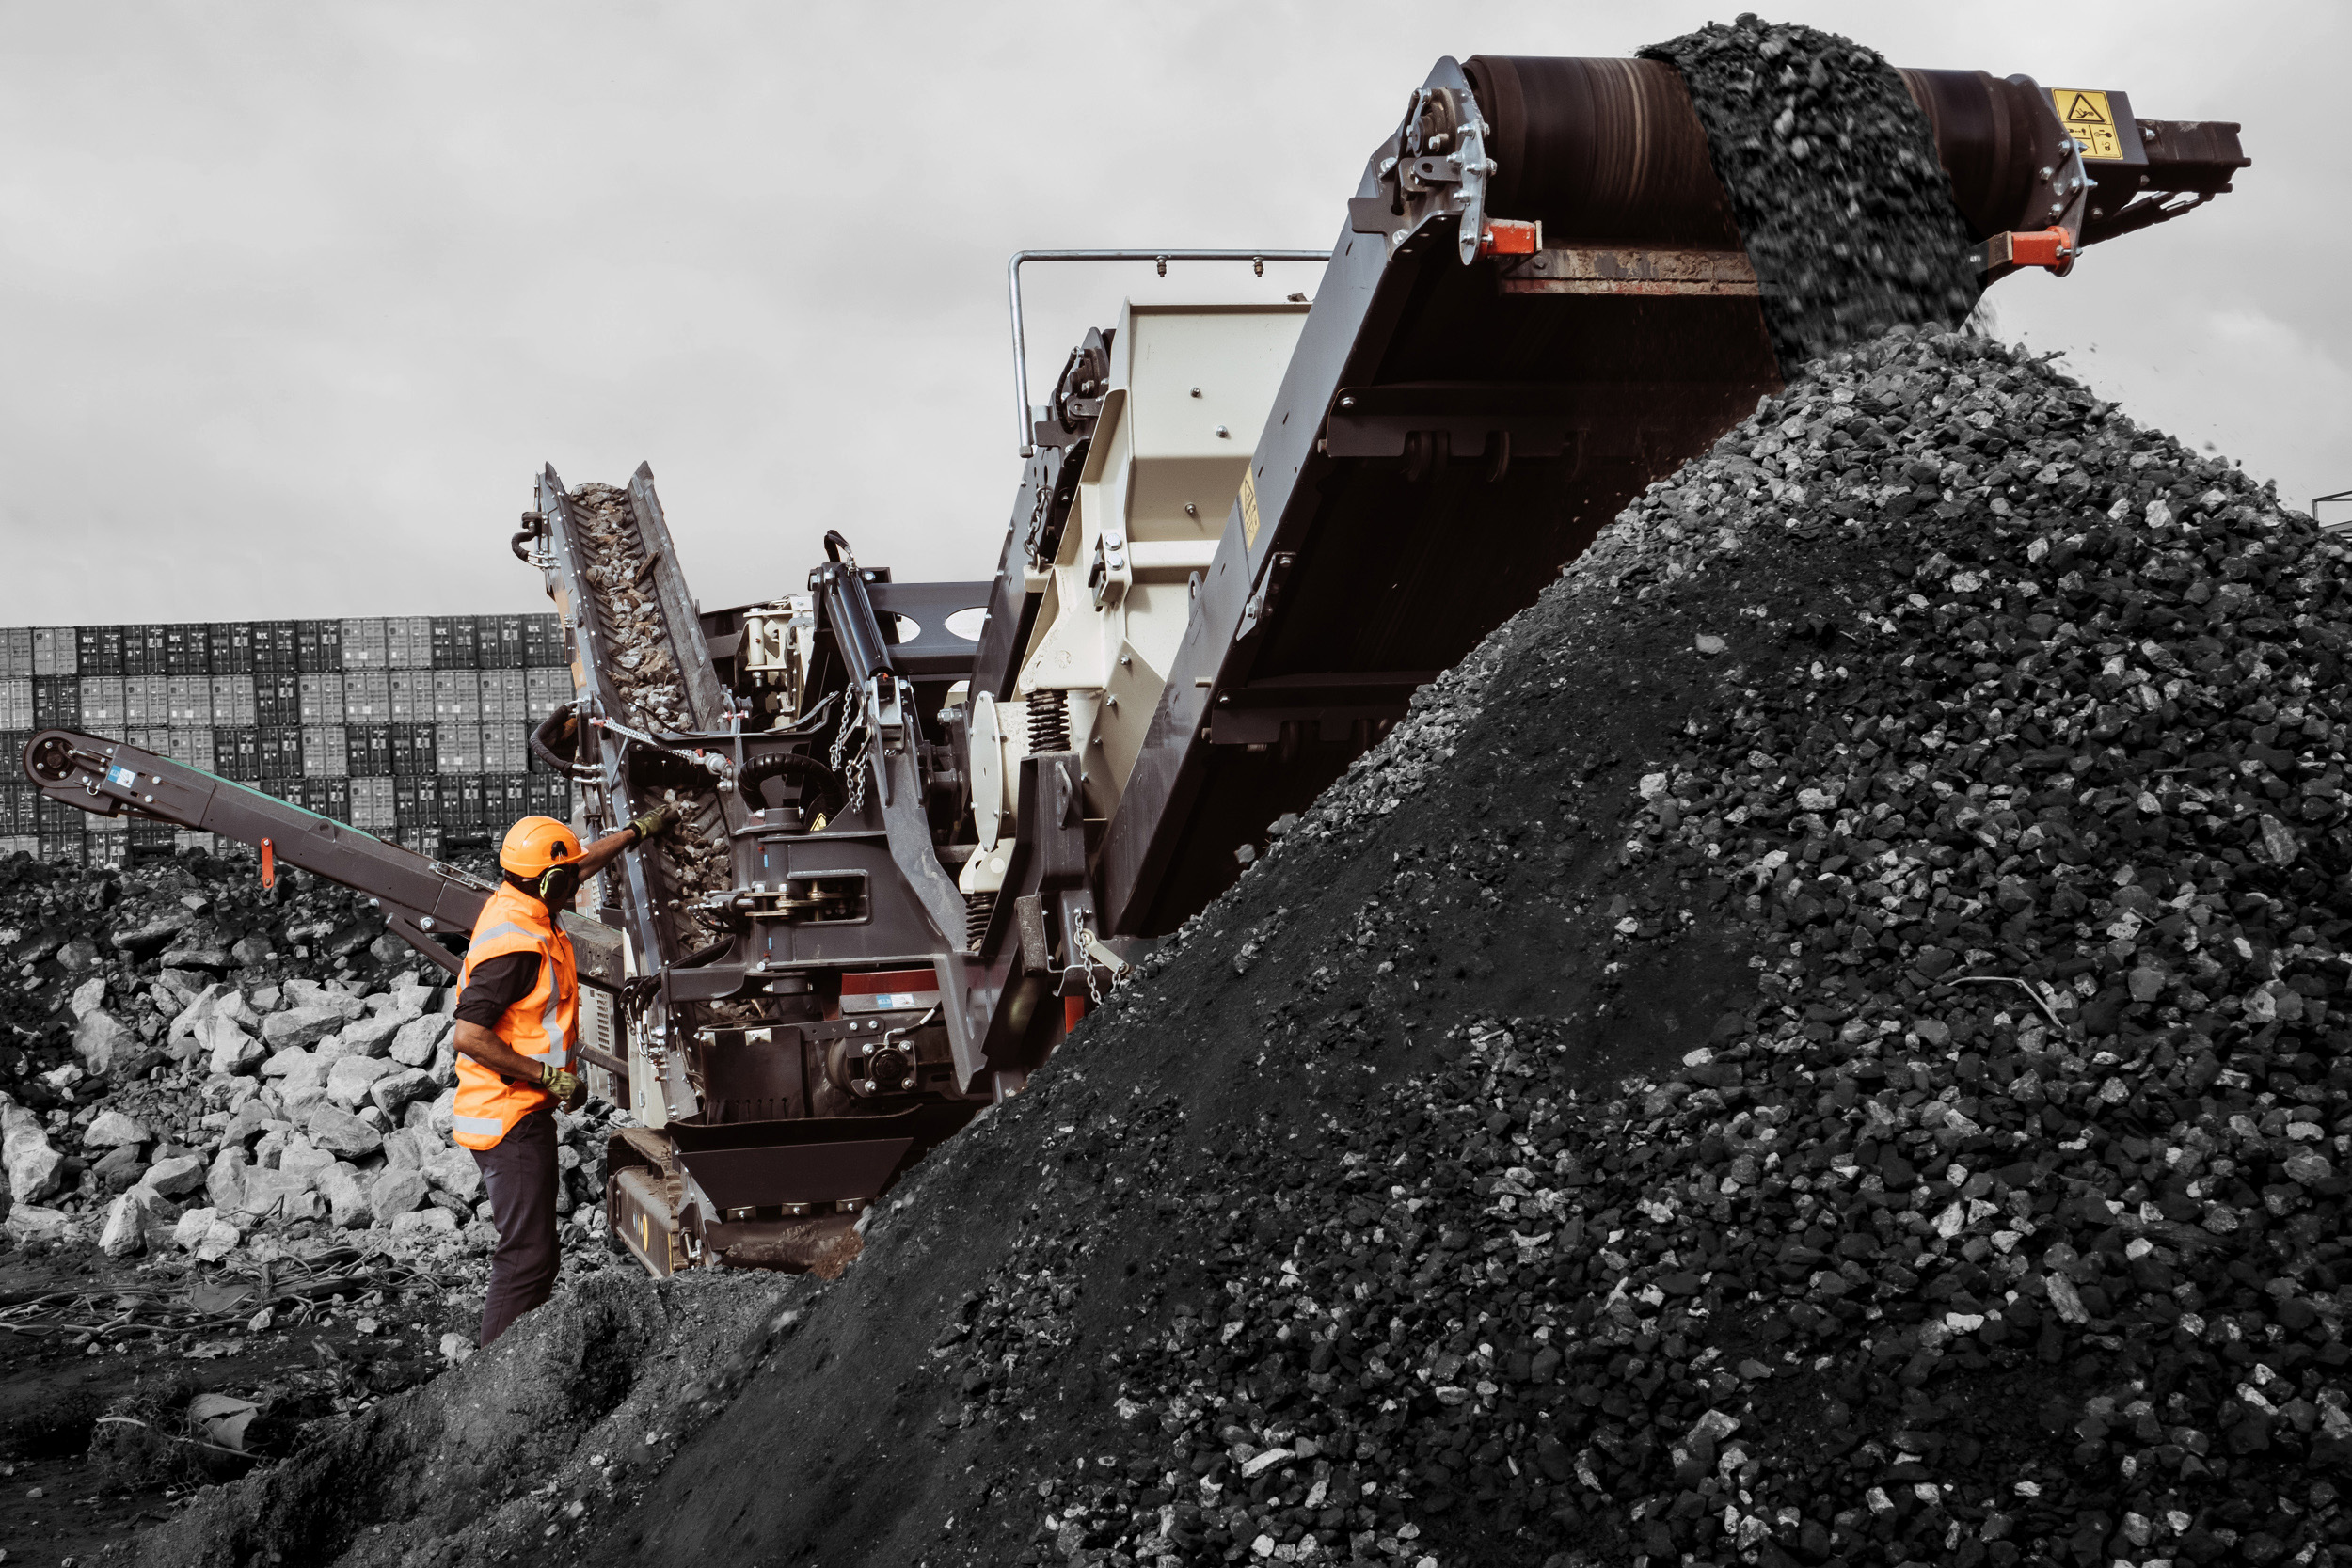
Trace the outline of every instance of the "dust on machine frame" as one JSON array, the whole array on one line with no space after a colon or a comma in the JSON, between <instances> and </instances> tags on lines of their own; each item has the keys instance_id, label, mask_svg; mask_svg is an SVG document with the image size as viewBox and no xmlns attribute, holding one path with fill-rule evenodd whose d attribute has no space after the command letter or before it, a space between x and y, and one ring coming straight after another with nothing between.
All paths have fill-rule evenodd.
<instances>
[{"instance_id":1,"label":"dust on machine frame","mask_svg":"<svg viewBox=\"0 0 2352 1568\"><path fill-rule=\"evenodd\" d=\"M1652 60L1472 56L1439 60L1367 166L1332 251L1027 251L1009 265L1021 476L995 577L981 583L900 583L834 533L800 592L730 610L699 610L644 466L627 485L630 588L678 674L678 723L652 728L617 684L625 641L598 599L578 500L549 467L511 548L540 573L564 619L576 698L540 725L533 747L576 782L582 832L605 832L675 793L702 842L726 846L727 886L696 891L661 847L628 855L564 916L581 956L583 1054L596 1090L633 1114L611 1144L606 1208L615 1238L657 1275L701 1264L827 1269L854 1248L857 1215L925 1152L1025 1082L1146 940L1172 930L1236 878L1235 849L1304 807L1405 714L1409 695L1526 603L1642 488L1701 451L1782 385L1750 265L1680 75ZM2226 192L2244 158L2233 123L2138 119L2124 91L2043 90L2027 77L1907 70L1987 282L2029 265L2066 273L2084 246L2171 219ZM470 875L218 778L103 737L50 729L31 737L25 771L53 799L221 833L375 896L394 929L453 974L489 887ZM1073 351L1045 403L1030 404L1020 319L1024 263L1136 259L1324 262L1311 305L1130 304ZM2058 104L2101 109L2113 133L2076 139ZM949 629L956 612L985 607L977 641Z\"/></svg>"}]
</instances>

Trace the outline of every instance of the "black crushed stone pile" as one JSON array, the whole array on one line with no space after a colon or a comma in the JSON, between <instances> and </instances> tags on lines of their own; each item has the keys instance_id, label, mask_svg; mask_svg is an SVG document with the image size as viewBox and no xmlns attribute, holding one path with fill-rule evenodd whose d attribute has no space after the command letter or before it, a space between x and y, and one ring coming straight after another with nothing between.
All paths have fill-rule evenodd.
<instances>
[{"instance_id":1,"label":"black crushed stone pile","mask_svg":"<svg viewBox=\"0 0 2352 1568\"><path fill-rule=\"evenodd\" d=\"M2342 547L2233 470L2133 424L2045 364L1969 336L1901 334L1830 361L1639 503L1532 609L1501 630L1015 1101L916 1172L848 1277L809 1300L807 1323L626 1517L575 1537L591 1561L669 1548L934 1563L1795 1561L2322 1561L2346 1534L2344 1180L2352 1039L2337 1013L2345 975ZM887 1497L842 1492L843 1476L889 1473Z\"/></svg>"},{"instance_id":2,"label":"black crushed stone pile","mask_svg":"<svg viewBox=\"0 0 2352 1568\"><path fill-rule=\"evenodd\" d=\"M1050 1199L949 1338L958 1422L1065 1421L1073 1362L1097 1369L1122 1439L1041 1476L1025 1552L983 1533L972 1559L1046 1562L1102 1546L1116 1560L1650 1560L2313 1561L2352 1533L2338 1490L2352 1449L2340 1323L2352 1280L2342 1240L2352 1038L2341 1017L2352 901L2344 887L2344 550L2232 471L2134 426L2042 365L1966 337L1903 338L1833 362L1642 502L1488 653L1478 748L1517 779L1494 796L1608 821L1612 865L1582 887L1511 866L1488 918L1553 924L1606 997L1612 971L1728 927L1752 945L1757 996L1648 1082L1596 1083L1587 1044L1613 1002L1557 1017L1471 1020L1431 1047L1439 1063L1355 1107L1321 1101L1243 1131L1212 1164L1139 1168L1167 1273L1092 1343L1071 1319L1124 1223ZM1528 745L1504 717L1660 617L1685 621L1700 678L1681 743L1644 757L1633 790L1576 788L1576 718ZM1379 975L1424 952L1411 856L1398 847L1397 897L1362 909L1309 986L1343 997L1245 1042L1344 1072L1384 1008ZM1463 800L1409 727L1311 816L1300 836L1388 847L1371 819ZM1078 1143L1076 1166L1118 1177L1156 1149L1149 1113ZM1269 963L1255 932L1175 971Z\"/></svg>"},{"instance_id":3,"label":"black crushed stone pile","mask_svg":"<svg viewBox=\"0 0 2352 1568\"><path fill-rule=\"evenodd\" d=\"M1971 241L1936 151L1931 125L1894 70L1876 53L1837 35L1743 15L1732 25L1714 24L1641 52L1675 65L1684 78L1761 288L1764 313L1785 377L1794 380L1807 362L1901 325L1956 328L1968 318L1980 288L1964 257Z\"/></svg>"}]
</instances>

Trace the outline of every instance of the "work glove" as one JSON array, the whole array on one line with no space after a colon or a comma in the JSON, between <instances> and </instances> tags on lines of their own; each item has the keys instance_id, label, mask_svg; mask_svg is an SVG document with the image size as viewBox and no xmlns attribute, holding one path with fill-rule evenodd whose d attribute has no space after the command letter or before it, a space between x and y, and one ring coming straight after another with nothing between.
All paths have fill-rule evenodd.
<instances>
[{"instance_id":1,"label":"work glove","mask_svg":"<svg viewBox=\"0 0 2352 1568\"><path fill-rule=\"evenodd\" d=\"M561 1103L569 1106L580 1092L580 1085L577 1075L569 1069L551 1062L543 1065L541 1086Z\"/></svg>"},{"instance_id":2,"label":"work glove","mask_svg":"<svg viewBox=\"0 0 2352 1568\"><path fill-rule=\"evenodd\" d=\"M669 832L676 828L682 819L682 815L675 803L666 802L631 822L640 843L646 842Z\"/></svg>"}]
</instances>

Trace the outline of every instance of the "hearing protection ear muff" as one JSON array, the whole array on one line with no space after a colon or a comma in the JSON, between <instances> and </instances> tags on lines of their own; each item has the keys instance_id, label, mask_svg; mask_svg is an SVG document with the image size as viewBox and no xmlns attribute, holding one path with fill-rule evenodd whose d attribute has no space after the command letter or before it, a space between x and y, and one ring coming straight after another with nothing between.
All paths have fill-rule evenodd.
<instances>
[{"instance_id":1,"label":"hearing protection ear muff","mask_svg":"<svg viewBox=\"0 0 2352 1568\"><path fill-rule=\"evenodd\" d=\"M580 879L577 868L571 864L560 863L549 867L542 876L537 884L537 896L551 908L568 906L578 890Z\"/></svg>"}]
</instances>

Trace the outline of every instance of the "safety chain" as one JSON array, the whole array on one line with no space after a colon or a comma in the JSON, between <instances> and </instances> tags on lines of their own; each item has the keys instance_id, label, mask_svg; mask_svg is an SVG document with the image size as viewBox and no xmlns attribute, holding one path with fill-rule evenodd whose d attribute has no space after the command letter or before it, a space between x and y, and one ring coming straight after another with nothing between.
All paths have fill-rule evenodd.
<instances>
[{"instance_id":1,"label":"safety chain","mask_svg":"<svg viewBox=\"0 0 2352 1568\"><path fill-rule=\"evenodd\" d=\"M1040 546L1042 523L1046 515L1052 493L1052 485L1041 483L1037 486L1033 510L1024 540L1025 550L1034 559Z\"/></svg>"},{"instance_id":2,"label":"safety chain","mask_svg":"<svg viewBox=\"0 0 2352 1568\"><path fill-rule=\"evenodd\" d=\"M1075 945L1076 955L1083 969L1090 1005L1098 1008L1104 1001L1090 943L1091 931L1082 924L1077 928Z\"/></svg>"},{"instance_id":3,"label":"safety chain","mask_svg":"<svg viewBox=\"0 0 2352 1568\"><path fill-rule=\"evenodd\" d=\"M870 725L864 725L859 748L848 773L844 774L844 756L852 729L859 727L865 717L864 704L845 701L839 726L831 745L830 765L835 776L844 780L847 796L844 813L852 816L861 811L867 779L866 763L871 751L872 730Z\"/></svg>"}]
</instances>

